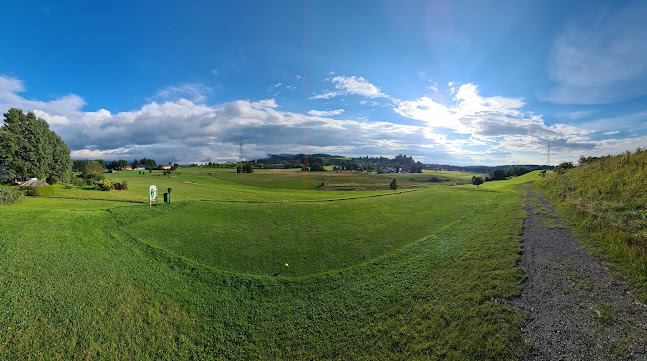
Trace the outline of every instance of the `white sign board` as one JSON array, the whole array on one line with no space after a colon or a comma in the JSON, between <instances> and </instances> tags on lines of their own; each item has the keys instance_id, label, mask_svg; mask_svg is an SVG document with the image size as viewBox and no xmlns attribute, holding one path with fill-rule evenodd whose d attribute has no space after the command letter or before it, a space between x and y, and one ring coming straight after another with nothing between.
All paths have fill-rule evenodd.
<instances>
[{"instance_id":1,"label":"white sign board","mask_svg":"<svg viewBox=\"0 0 647 361\"><path fill-rule=\"evenodd\" d=\"M151 206L153 201L155 201L157 204L157 189L155 185L151 185L149 188L149 207Z\"/></svg>"}]
</instances>

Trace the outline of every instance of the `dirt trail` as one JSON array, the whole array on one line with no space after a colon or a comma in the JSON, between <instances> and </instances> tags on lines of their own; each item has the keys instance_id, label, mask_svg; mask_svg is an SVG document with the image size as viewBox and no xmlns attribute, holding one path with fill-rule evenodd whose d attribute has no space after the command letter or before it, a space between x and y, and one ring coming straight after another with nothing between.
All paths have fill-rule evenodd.
<instances>
[{"instance_id":1,"label":"dirt trail","mask_svg":"<svg viewBox=\"0 0 647 361\"><path fill-rule=\"evenodd\" d=\"M533 344L528 360L647 360L647 307L636 300L630 292L630 288L622 282L611 277L602 263L587 253L572 235L572 231L558 218L555 210L544 196L528 186L526 211L528 215L524 223L522 252L519 266L526 272L528 279L524 282L521 296L512 302L530 316L522 329L522 336Z\"/></svg>"}]
</instances>

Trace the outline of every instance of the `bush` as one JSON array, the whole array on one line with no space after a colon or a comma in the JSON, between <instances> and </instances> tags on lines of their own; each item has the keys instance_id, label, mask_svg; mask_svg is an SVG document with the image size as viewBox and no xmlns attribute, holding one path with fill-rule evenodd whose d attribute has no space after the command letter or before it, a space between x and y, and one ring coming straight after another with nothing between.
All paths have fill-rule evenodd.
<instances>
[{"instance_id":1,"label":"bush","mask_svg":"<svg viewBox=\"0 0 647 361\"><path fill-rule=\"evenodd\" d=\"M316 171L325 171L325 168L320 164L313 164L312 166L311 164L310 170L311 172Z\"/></svg>"},{"instance_id":2,"label":"bush","mask_svg":"<svg viewBox=\"0 0 647 361\"><path fill-rule=\"evenodd\" d=\"M104 179L96 182L95 185L99 190L104 191L109 191L115 188L112 182L108 179Z\"/></svg>"},{"instance_id":3,"label":"bush","mask_svg":"<svg viewBox=\"0 0 647 361\"><path fill-rule=\"evenodd\" d=\"M253 168L251 164L248 163L244 163L242 167L242 172L245 173L251 173L253 172Z\"/></svg>"},{"instance_id":4,"label":"bush","mask_svg":"<svg viewBox=\"0 0 647 361\"><path fill-rule=\"evenodd\" d=\"M398 187L397 180L398 179L394 178L393 179L389 186L391 190L396 191Z\"/></svg>"},{"instance_id":5,"label":"bush","mask_svg":"<svg viewBox=\"0 0 647 361\"><path fill-rule=\"evenodd\" d=\"M52 196L56 193L55 192L54 186L50 185L46 186L30 187L28 186L20 187L25 193L26 195L31 196L43 197Z\"/></svg>"},{"instance_id":6,"label":"bush","mask_svg":"<svg viewBox=\"0 0 647 361\"><path fill-rule=\"evenodd\" d=\"M123 180L125 181L114 182L114 189L119 190L126 190L128 189L127 185L127 181Z\"/></svg>"},{"instance_id":7,"label":"bush","mask_svg":"<svg viewBox=\"0 0 647 361\"><path fill-rule=\"evenodd\" d=\"M23 190L17 187L0 187L0 205L7 205L20 202L24 199L25 195Z\"/></svg>"}]
</instances>

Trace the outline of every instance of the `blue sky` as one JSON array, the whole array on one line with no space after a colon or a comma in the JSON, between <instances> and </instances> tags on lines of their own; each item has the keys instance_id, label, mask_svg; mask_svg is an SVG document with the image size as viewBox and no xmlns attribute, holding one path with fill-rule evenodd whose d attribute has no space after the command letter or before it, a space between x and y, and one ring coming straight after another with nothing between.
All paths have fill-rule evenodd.
<instances>
[{"instance_id":1,"label":"blue sky","mask_svg":"<svg viewBox=\"0 0 647 361\"><path fill-rule=\"evenodd\" d=\"M647 145L647 2L638 1L301 1L140 1L136 2L40 1L2 2L0 30L0 111L15 107L33 111L48 122L68 145L74 158L129 159L147 157L163 162L173 159L181 163L238 160L238 141L242 140L247 159L261 158L270 153L322 152L350 156L393 156L402 152L426 163L473 164L544 164L549 140L552 152L551 163L576 159L581 155L615 154Z\"/></svg>"}]
</instances>

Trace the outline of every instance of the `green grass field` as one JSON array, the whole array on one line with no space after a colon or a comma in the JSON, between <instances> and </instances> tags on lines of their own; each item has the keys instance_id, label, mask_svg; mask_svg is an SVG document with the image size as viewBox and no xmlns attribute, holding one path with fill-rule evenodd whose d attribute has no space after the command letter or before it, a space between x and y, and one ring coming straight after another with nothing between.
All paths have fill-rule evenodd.
<instances>
[{"instance_id":1,"label":"green grass field","mask_svg":"<svg viewBox=\"0 0 647 361\"><path fill-rule=\"evenodd\" d=\"M297 189L291 178L247 185L226 180L200 170L183 170L175 177L121 172L110 177L128 180L129 190L105 192L77 189L58 189L55 198L29 198L21 204L0 207L0 358L9 360L100 359L513 359L525 351L518 329L525 316L507 304L505 299L519 293L524 275L515 265L520 247L523 195L516 184L536 178L536 172L507 181L487 183L479 187L426 185L403 193L384 190L345 191ZM172 186L173 205L148 206L145 195L149 184L156 184L161 190Z\"/></svg>"}]
</instances>

